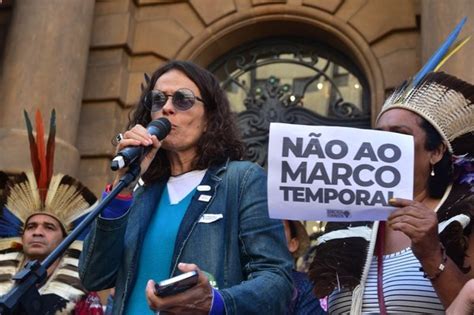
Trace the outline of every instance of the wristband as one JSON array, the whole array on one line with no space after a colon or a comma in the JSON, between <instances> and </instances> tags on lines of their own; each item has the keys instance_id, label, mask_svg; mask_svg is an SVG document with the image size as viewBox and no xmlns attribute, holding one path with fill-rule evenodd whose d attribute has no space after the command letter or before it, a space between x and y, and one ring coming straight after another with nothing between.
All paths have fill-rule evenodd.
<instances>
[{"instance_id":1,"label":"wristband","mask_svg":"<svg viewBox=\"0 0 474 315\"><path fill-rule=\"evenodd\" d=\"M116 198L121 199L127 200L132 198L132 193L130 192L127 192L123 193L119 193ZM105 189L105 193L110 193L113 187L112 188L112 184L108 184Z\"/></svg>"},{"instance_id":2,"label":"wristband","mask_svg":"<svg viewBox=\"0 0 474 315\"><path fill-rule=\"evenodd\" d=\"M442 243L440 243L442 256L442 260L438 267L436 272L435 274L431 276L426 273L422 267L419 268L420 271L423 272L423 277L432 281L433 280L437 279L440 275L445 269L446 267L447 257L445 248Z\"/></svg>"}]
</instances>

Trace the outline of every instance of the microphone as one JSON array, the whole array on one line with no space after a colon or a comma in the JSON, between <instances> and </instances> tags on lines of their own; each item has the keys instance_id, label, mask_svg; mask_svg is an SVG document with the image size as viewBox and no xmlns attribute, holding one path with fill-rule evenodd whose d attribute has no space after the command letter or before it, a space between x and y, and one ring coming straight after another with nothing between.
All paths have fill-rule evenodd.
<instances>
[{"instance_id":1,"label":"microphone","mask_svg":"<svg viewBox=\"0 0 474 315\"><path fill-rule=\"evenodd\" d=\"M141 159L143 155L147 153L151 150L152 146L132 146L126 147L119 152L114 158L111 162L111 169L114 171L121 169L129 165L134 162L137 158ZM146 129L150 133L148 134L154 135L161 141L167 136L171 129L171 124L167 118L162 117L149 123Z\"/></svg>"}]
</instances>

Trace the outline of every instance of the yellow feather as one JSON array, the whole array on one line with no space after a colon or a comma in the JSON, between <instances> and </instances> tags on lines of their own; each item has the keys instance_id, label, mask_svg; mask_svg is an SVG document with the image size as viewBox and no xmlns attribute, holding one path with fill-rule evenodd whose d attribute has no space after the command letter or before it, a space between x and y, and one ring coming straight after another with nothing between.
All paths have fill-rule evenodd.
<instances>
[{"instance_id":1,"label":"yellow feather","mask_svg":"<svg viewBox=\"0 0 474 315\"><path fill-rule=\"evenodd\" d=\"M446 54L436 67L435 66L434 72L438 71L447 60L453 55L461 49L464 44L468 42L471 37L471 35L463 40L461 40L454 44L453 46Z\"/></svg>"}]
</instances>

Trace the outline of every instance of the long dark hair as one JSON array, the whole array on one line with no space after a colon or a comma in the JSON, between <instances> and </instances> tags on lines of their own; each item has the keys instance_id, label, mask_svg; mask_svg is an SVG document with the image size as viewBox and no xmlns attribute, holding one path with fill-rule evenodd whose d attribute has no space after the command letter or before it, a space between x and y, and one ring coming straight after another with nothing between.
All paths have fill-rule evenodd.
<instances>
[{"instance_id":1,"label":"long dark hair","mask_svg":"<svg viewBox=\"0 0 474 315\"><path fill-rule=\"evenodd\" d=\"M440 234L440 239L446 249L448 256L456 263L460 270L466 273L470 271L471 266L465 266L464 262L466 255L465 253L468 248L468 238L471 233L474 208L472 192L469 186L465 184L461 185L454 182L454 173L453 156L447 149L441 160L434 165L435 176L430 176L428 189L430 196L437 198L442 198L449 184L453 183L454 185L447 199L437 212L438 221L444 221L458 214L464 214L469 216L471 220L468 227L464 229L459 222L455 221L446 227ZM420 125L426 134L425 148L428 150L433 150L439 146L443 141L441 136L432 125L423 118ZM465 139L466 143L472 143L472 134L471 137L459 137ZM457 147L453 145L453 148Z\"/></svg>"},{"instance_id":2,"label":"long dark hair","mask_svg":"<svg viewBox=\"0 0 474 315\"><path fill-rule=\"evenodd\" d=\"M193 163L193 169L205 169L223 163L228 159L233 160L238 160L242 159L244 152L244 145L240 138L233 114L230 109L230 105L227 96L214 75L205 69L189 61L179 61L175 60L167 63L156 70L152 75L147 85L143 90L139 102L129 118L128 130L136 124L147 126L151 120L150 110L144 106L144 101L145 97L154 87L158 79L165 73L174 69L181 71L191 80L196 84L199 89L204 105L205 113L207 120L207 127L197 144L197 158ZM170 165L164 149L160 149L147 171L143 176L144 182L151 182L170 174Z\"/></svg>"},{"instance_id":3,"label":"long dark hair","mask_svg":"<svg viewBox=\"0 0 474 315\"><path fill-rule=\"evenodd\" d=\"M452 154L446 149L446 150L441 160L437 163L433 165L434 176L430 176L428 184L428 192L431 197L440 199L443 196L448 186L452 182L453 176ZM432 151L439 147L443 143L443 139L437 130L426 120L419 116L420 122L420 127L424 130L426 135L425 148L427 150Z\"/></svg>"}]
</instances>

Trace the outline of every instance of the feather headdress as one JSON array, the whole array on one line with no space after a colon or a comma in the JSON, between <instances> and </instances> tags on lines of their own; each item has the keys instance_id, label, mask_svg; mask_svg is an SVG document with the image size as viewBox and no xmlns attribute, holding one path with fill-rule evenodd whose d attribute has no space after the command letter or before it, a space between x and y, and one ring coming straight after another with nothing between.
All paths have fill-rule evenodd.
<instances>
[{"instance_id":1,"label":"feather headdress","mask_svg":"<svg viewBox=\"0 0 474 315\"><path fill-rule=\"evenodd\" d=\"M395 108L402 108L414 112L429 122L440 134L446 143L450 152L454 152L452 145L453 141L460 136L468 133L474 131L474 86L443 72L431 72L417 86L413 88L407 93L403 93L403 98L399 97L397 92L387 99L382 108L381 115L388 110Z\"/></svg>"},{"instance_id":2,"label":"feather headdress","mask_svg":"<svg viewBox=\"0 0 474 315\"><path fill-rule=\"evenodd\" d=\"M392 94L385 102L377 119L378 120L383 113L393 108L403 108L414 112L428 121L440 134L443 138L450 152L453 153L453 149L452 142L458 137L464 134L474 131L474 86L457 78L441 72L431 72L438 70L445 61L462 47L470 38L470 37L453 44L466 21L465 17L456 27L453 31L417 74L405 82L397 89Z\"/></svg>"},{"instance_id":3,"label":"feather headdress","mask_svg":"<svg viewBox=\"0 0 474 315\"><path fill-rule=\"evenodd\" d=\"M24 113L30 148L30 156L33 170L10 178L4 173L0 171L0 208L1 212L0 219L0 295L7 293L13 286L12 276L22 268L25 258L23 254L21 243L21 237L25 225L31 217L37 214L44 214L55 218L60 224L64 233L69 233L91 208L97 199L93 193L78 181L68 175L58 174L53 176L56 124L54 109L51 114L48 140L45 144L44 128L41 114L38 110L35 115L36 129L36 139L35 139L31 122L26 111ZM80 284L77 270L79 254L82 249L82 241L78 240L73 243L61 260L59 265L46 283L40 289L41 294L53 293L68 301L74 301L85 293Z\"/></svg>"},{"instance_id":4,"label":"feather headdress","mask_svg":"<svg viewBox=\"0 0 474 315\"><path fill-rule=\"evenodd\" d=\"M21 233L23 226L32 215L40 213L54 217L62 226L65 233L69 232L73 227L74 221L85 214L97 199L94 194L78 181L68 175L58 174L53 176L56 125L55 120L55 111L53 110L51 116L48 141L46 147L44 139L44 128L40 112L36 111L36 142L33 134L31 122L26 112L24 113L28 134L33 172L22 173L11 180L5 185L3 196L4 204L4 215L0 217L0 237L5 237L5 228L16 234ZM6 222L2 220L11 216L15 216L18 220ZM1 225L8 222L9 228ZM15 225L16 231L11 230Z\"/></svg>"}]
</instances>

